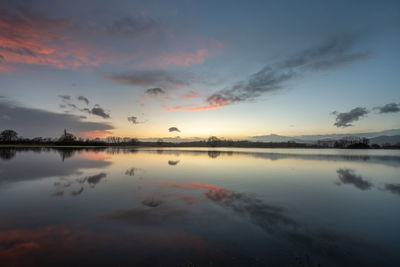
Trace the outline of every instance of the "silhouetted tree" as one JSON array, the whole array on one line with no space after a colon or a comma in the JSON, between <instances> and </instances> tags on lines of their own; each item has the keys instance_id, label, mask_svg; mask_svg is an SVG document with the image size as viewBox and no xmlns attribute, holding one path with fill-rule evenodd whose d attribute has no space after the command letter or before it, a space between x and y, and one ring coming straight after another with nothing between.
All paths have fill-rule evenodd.
<instances>
[{"instance_id":1,"label":"silhouetted tree","mask_svg":"<svg viewBox=\"0 0 400 267\"><path fill-rule=\"evenodd\" d=\"M212 136L208 138L207 143L209 146L214 147L220 144L221 142L221 140L215 136Z\"/></svg>"},{"instance_id":2,"label":"silhouetted tree","mask_svg":"<svg viewBox=\"0 0 400 267\"><path fill-rule=\"evenodd\" d=\"M17 132L13 130L8 129L3 131L0 134L0 141L5 142L12 142L17 141L18 137L18 136Z\"/></svg>"},{"instance_id":3,"label":"silhouetted tree","mask_svg":"<svg viewBox=\"0 0 400 267\"><path fill-rule=\"evenodd\" d=\"M66 129L65 129L63 134L59 139L58 141L62 143L69 143L73 142L77 140L77 137L71 133L68 133Z\"/></svg>"},{"instance_id":4,"label":"silhouetted tree","mask_svg":"<svg viewBox=\"0 0 400 267\"><path fill-rule=\"evenodd\" d=\"M109 136L106 138L106 142L110 144L118 144L120 143L122 139L121 137Z\"/></svg>"}]
</instances>

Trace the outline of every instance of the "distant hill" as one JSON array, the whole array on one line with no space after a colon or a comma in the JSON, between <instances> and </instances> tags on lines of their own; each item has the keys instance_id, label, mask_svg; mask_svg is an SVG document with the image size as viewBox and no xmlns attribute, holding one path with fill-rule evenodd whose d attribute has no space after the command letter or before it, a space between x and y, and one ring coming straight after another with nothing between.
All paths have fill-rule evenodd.
<instances>
[{"instance_id":1,"label":"distant hill","mask_svg":"<svg viewBox=\"0 0 400 267\"><path fill-rule=\"evenodd\" d=\"M286 142L291 141L307 143L314 143L322 140L326 141L331 140L338 140L344 137L352 136L355 137L363 137L371 139L371 144L375 143L378 144L382 144L379 142L394 144L399 143L400 129L390 129L392 130L387 130L379 132L361 133L334 134L318 135L312 135L290 136L283 136L274 134L259 136L254 136L250 138L251 141L268 142Z\"/></svg>"},{"instance_id":2,"label":"distant hill","mask_svg":"<svg viewBox=\"0 0 400 267\"><path fill-rule=\"evenodd\" d=\"M370 139L370 144L379 144L377 145L392 144L390 145L400 144L400 135L395 135L393 136L381 136L375 137Z\"/></svg>"},{"instance_id":3,"label":"distant hill","mask_svg":"<svg viewBox=\"0 0 400 267\"><path fill-rule=\"evenodd\" d=\"M334 134L318 135L285 136L274 134L259 136L255 136L244 139L249 141L258 142L270 142L274 143L289 142L293 141L297 143L302 143L313 144L319 141L329 142L333 142L342 138L351 136L354 137L364 137L370 139L370 144L378 144L380 145L389 143L393 145L400 142L400 129L393 129L379 132L361 133ZM139 141L146 142L157 142L160 138L165 142L179 143L186 142L197 142L206 140L207 138L192 137L190 138L182 138L179 136L174 137L154 138L140 138Z\"/></svg>"}]
</instances>

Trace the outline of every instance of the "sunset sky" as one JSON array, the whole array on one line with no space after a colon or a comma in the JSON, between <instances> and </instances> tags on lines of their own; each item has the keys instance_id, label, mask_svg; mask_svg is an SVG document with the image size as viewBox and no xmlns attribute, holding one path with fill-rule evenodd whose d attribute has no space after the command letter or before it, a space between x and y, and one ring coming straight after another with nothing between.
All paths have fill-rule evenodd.
<instances>
[{"instance_id":1,"label":"sunset sky","mask_svg":"<svg viewBox=\"0 0 400 267\"><path fill-rule=\"evenodd\" d=\"M111 135L142 138L195 137L205 138L211 135L235 139L267 134L292 135L369 132L400 128L400 1L197 1L193 0L171 1L16 1L2 0L0 4L0 130L10 128L27 137L58 137L64 128L82 137L103 137Z\"/></svg>"}]
</instances>

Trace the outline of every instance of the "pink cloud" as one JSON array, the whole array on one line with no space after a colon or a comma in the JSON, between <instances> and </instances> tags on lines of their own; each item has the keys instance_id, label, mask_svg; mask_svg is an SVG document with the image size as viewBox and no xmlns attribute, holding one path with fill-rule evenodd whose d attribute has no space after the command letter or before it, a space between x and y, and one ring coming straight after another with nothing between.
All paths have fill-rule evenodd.
<instances>
[{"instance_id":1,"label":"pink cloud","mask_svg":"<svg viewBox=\"0 0 400 267\"><path fill-rule=\"evenodd\" d=\"M105 62L110 63L133 58L137 56L135 53L131 53L123 55L119 52L111 48L99 45L99 43L88 40L84 40L79 36L83 34L72 24L72 20L58 19L53 19L35 15L25 12L17 15L4 12L0 12L0 72L12 72L24 65L38 65L47 66L60 69L74 69L83 66L97 66Z\"/></svg>"},{"instance_id":2,"label":"pink cloud","mask_svg":"<svg viewBox=\"0 0 400 267\"><path fill-rule=\"evenodd\" d=\"M189 111L194 112L206 110L216 109L227 105L217 104L215 104L203 106L201 106L194 104L188 104L186 105L182 105L171 107L166 107L164 110L164 112L181 111Z\"/></svg>"},{"instance_id":3,"label":"pink cloud","mask_svg":"<svg viewBox=\"0 0 400 267\"><path fill-rule=\"evenodd\" d=\"M201 97L202 96L198 93L194 91L190 91L186 93L181 97L184 99L192 99Z\"/></svg>"}]
</instances>

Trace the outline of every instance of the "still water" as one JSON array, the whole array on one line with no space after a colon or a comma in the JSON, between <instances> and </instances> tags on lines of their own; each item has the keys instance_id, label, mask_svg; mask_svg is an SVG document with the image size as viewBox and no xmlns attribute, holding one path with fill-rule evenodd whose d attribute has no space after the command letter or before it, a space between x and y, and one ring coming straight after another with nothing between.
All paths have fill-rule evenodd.
<instances>
[{"instance_id":1,"label":"still water","mask_svg":"<svg viewBox=\"0 0 400 267\"><path fill-rule=\"evenodd\" d=\"M84 266L93 265L116 266L400 266L400 151L380 150L246 149L210 149L194 148L158 150L141 148L137 149L56 150L50 149L20 150L0 149L0 266Z\"/></svg>"}]
</instances>

